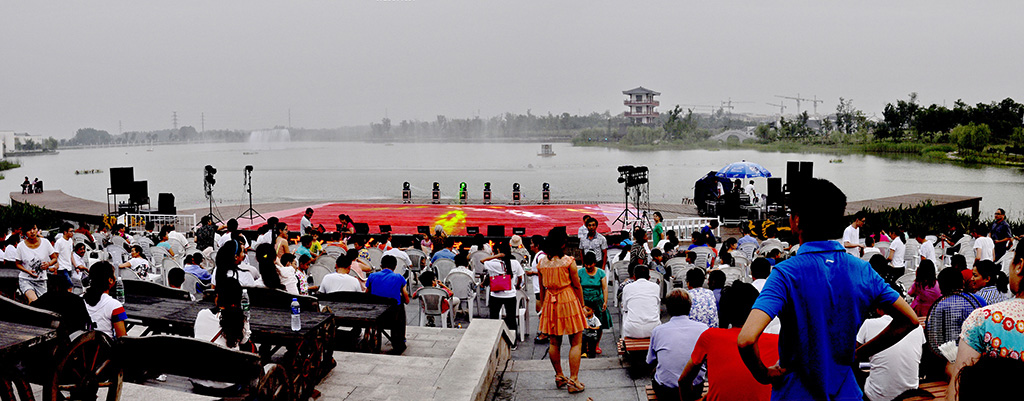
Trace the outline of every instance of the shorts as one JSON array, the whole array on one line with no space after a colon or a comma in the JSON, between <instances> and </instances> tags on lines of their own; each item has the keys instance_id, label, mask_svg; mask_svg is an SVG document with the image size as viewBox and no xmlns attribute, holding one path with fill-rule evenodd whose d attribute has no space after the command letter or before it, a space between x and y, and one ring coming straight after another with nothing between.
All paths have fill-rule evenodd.
<instances>
[{"instance_id":1,"label":"shorts","mask_svg":"<svg viewBox=\"0 0 1024 401\"><path fill-rule=\"evenodd\" d=\"M33 290L37 296L43 296L47 291L47 280L30 280L19 278L19 290L25 295L29 290Z\"/></svg>"}]
</instances>

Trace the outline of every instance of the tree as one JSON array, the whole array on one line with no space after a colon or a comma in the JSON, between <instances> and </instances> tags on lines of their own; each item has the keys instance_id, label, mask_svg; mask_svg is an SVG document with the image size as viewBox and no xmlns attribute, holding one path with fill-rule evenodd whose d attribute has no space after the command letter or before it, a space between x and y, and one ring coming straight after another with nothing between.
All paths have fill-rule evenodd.
<instances>
[{"instance_id":1,"label":"tree","mask_svg":"<svg viewBox=\"0 0 1024 401\"><path fill-rule=\"evenodd\" d=\"M84 145L92 145L109 143L114 139L107 131L90 128L83 128L78 130L71 141L73 144Z\"/></svg>"},{"instance_id":2,"label":"tree","mask_svg":"<svg viewBox=\"0 0 1024 401\"><path fill-rule=\"evenodd\" d=\"M987 124L977 124L971 123L967 125L960 125L954 128L951 133L952 136L961 150L976 151L983 150L989 143L992 138L992 132Z\"/></svg>"}]
</instances>

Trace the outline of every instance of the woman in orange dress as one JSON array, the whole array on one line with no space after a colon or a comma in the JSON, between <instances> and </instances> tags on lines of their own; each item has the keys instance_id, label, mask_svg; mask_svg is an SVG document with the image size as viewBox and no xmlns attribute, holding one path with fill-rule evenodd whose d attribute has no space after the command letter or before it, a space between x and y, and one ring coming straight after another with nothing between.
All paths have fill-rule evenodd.
<instances>
[{"instance_id":1,"label":"woman in orange dress","mask_svg":"<svg viewBox=\"0 0 1024 401\"><path fill-rule=\"evenodd\" d=\"M564 228L557 228L550 231L544 245L544 254L539 261L537 267L542 285L540 291L544 312L540 317L539 332L547 333L550 341L549 356L556 374L555 383L558 388L568 385L568 391L573 394L583 391L586 387L577 379L580 365L582 332L586 328L582 290L574 258L565 255L564 249L567 238ZM560 350L562 335L568 335L570 339L569 365L571 377L567 378L563 375L560 357ZM541 312L542 304L537 303L537 311Z\"/></svg>"}]
</instances>

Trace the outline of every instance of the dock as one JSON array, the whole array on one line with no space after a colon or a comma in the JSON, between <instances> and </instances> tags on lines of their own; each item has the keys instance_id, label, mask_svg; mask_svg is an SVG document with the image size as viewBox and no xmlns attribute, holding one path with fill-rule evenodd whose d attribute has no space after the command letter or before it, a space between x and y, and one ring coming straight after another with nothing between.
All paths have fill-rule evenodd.
<instances>
[{"instance_id":1,"label":"dock","mask_svg":"<svg viewBox=\"0 0 1024 401\"><path fill-rule=\"evenodd\" d=\"M978 196L969 196L938 194L916 193L910 194L879 198L848 202L845 215L851 216L860 211L865 209L876 212L891 208L912 208L928 202L934 207L955 211L966 209L971 209L971 216L976 217L980 214L979 208L982 197Z\"/></svg>"}]
</instances>

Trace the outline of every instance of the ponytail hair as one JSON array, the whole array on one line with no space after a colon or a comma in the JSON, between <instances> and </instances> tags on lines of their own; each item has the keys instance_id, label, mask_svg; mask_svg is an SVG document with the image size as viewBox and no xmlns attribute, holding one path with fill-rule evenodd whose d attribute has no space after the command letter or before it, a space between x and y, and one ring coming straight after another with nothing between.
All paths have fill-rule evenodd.
<instances>
[{"instance_id":1,"label":"ponytail hair","mask_svg":"<svg viewBox=\"0 0 1024 401\"><path fill-rule=\"evenodd\" d=\"M499 259L503 262L505 270L505 274L512 276L513 274L511 263L512 258L510 245L506 242L501 242L495 245L497 253L504 255Z\"/></svg>"},{"instance_id":2,"label":"ponytail hair","mask_svg":"<svg viewBox=\"0 0 1024 401\"><path fill-rule=\"evenodd\" d=\"M102 295L111 289L109 282L110 279L116 279L114 273L114 267L109 261L101 261L93 265L89 271L90 275L91 285L85 291L84 298L85 302L91 306L95 306L99 301Z\"/></svg>"},{"instance_id":3,"label":"ponytail hair","mask_svg":"<svg viewBox=\"0 0 1024 401\"><path fill-rule=\"evenodd\" d=\"M273 246L268 243L265 243L258 246L256 250L256 257L260 274L264 284L267 288L284 290L275 262L276 257L276 253Z\"/></svg>"}]
</instances>

